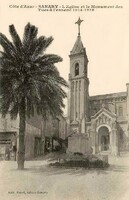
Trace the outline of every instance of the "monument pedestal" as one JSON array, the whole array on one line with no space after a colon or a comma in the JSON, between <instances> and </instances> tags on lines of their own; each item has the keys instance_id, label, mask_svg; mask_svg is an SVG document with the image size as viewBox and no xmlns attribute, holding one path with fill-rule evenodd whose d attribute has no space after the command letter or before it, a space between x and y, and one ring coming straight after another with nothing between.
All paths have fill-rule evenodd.
<instances>
[{"instance_id":1,"label":"monument pedestal","mask_svg":"<svg viewBox=\"0 0 129 200\"><path fill-rule=\"evenodd\" d=\"M75 153L90 154L91 152L91 145L90 138L85 134L80 133L76 133L72 135L73 136L68 137L68 146L67 153Z\"/></svg>"}]
</instances>

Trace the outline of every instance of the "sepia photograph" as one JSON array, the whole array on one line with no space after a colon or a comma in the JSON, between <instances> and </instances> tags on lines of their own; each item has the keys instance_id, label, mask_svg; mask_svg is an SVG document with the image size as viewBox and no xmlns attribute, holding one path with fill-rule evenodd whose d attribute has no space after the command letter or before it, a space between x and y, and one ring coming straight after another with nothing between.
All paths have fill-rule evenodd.
<instances>
[{"instance_id":1,"label":"sepia photograph","mask_svg":"<svg viewBox=\"0 0 129 200\"><path fill-rule=\"evenodd\" d=\"M129 2L126 0L111 0L107 1L95 0L27 0L0 0L0 112L0 194L2 200L120 200L129 200Z\"/></svg>"}]
</instances>

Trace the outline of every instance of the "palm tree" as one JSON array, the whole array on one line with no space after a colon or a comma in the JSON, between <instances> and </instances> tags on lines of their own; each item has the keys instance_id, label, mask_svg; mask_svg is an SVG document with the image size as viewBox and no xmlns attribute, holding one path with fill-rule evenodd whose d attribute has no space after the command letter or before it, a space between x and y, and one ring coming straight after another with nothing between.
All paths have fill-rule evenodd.
<instances>
[{"instance_id":1,"label":"palm tree","mask_svg":"<svg viewBox=\"0 0 129 200\"><path fill-rule=\"evenodd\" d=\"M62 114L62 107L64 107L63 98L65 98L66 94L62 87L67 85L66 81L61 77L54 63L62 62L62 58L58 55L50 54L45 53L48 46L52 43L53 39L52 37L48 37L43 36L37 37L38 32L38 28L28 23L25 27L24 32L23 39L21 40L13 24L9 26L9 31L12 38L12 42L8 40L8 39L4 34L0 33L0 44L2 48L0 60L0 89L1 87L0 96L0 110L4 118L8 112L10 113L11 119L16 119L19 114L19 146L17 159L18 165L18 169L24 169L24 161L25 151L24 142L26 119L28 117L34 116L35 112L40 115L42 115L46 120L48 115L56 116Z\"/></svg>"}]
</instances>

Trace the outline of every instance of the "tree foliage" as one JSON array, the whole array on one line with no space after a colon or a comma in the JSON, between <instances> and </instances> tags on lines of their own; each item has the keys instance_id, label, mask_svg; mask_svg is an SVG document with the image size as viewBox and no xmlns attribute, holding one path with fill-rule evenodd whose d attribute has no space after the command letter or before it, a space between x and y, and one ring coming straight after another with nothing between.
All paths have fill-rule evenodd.
<instances>
[{"instance_id":1,"label":"tree foliage","mask_svg":"<svg viewBox=\"0 0 129 200\"><path fill-rule=\"evenodd\" d=\"M49 113L54 116L62 113L62 107L64 107L63 99L66 97L66 94L62 88L62 86L67 86L67 82L61 77L57 68L55 64L62 61L62 59L60 56L52 54L47 54L46 50L53 41L53 37L48 37L42 36L38 37L38 28L28 23L25 27L24 32L23 39L21 40L13 24L9 26L9 31L12 38L12 42L8 40L8 39L4 34L0 33L0 45L2 46L2 50L0 53L0 99L0 107L3 118L9 112L12 119L15 119L20 110L24 101L25 112L25 116L29 117L34 115L35 111L39 114L41 114L45 119Z\"/></svg>"}]
</instances>

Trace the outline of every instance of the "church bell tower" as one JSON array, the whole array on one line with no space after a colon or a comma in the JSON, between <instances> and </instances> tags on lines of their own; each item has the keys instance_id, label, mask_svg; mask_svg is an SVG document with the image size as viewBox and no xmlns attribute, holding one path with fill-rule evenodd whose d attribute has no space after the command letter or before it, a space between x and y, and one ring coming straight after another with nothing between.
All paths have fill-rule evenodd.
<instances>
[{"instance_id":1,"label":"church bell tower","mask_svg":"<svg viewBox=\"0 0 129 200\"><path fill-rule=\"evenodd\" d=\"M82 21L79 17L78 22L74 23L78 25L78 35L75 43L71 51L69 56L70 60L70 65L69 84L69 90L68 109L68 115L70 127L71 129L76 130L76 132L82 133L86 133L86 122L88 121L89 117L89 80L87 76L88 68L88 59L86 53L86 51L81 40L80 30L80 26L83 20Z\"/></svg>"}]
</instances>

